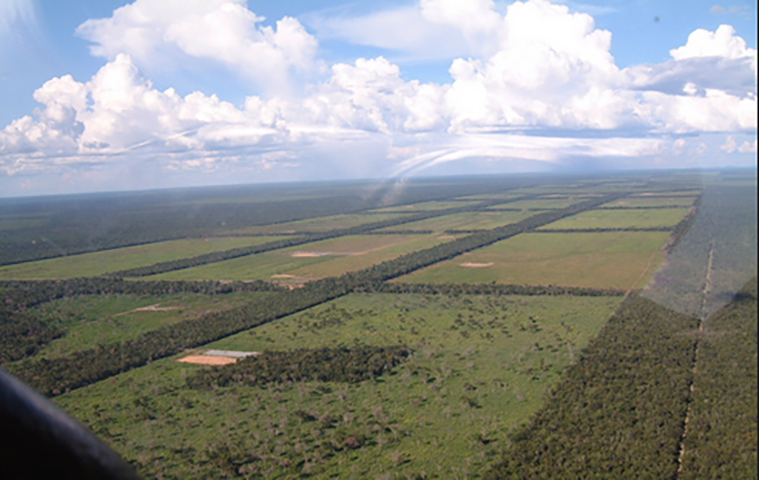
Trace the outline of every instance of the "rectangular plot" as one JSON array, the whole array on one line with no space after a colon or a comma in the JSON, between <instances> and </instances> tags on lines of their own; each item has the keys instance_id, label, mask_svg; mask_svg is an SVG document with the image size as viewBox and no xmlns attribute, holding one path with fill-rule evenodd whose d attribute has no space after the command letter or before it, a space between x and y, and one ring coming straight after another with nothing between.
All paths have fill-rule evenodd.
<instances>
[{"instance_id":1,"label":"rectangular plot","mask_svg":"<svg viewBox=\"0 0 759 480\"><path fill-rule=\"evenodd\" d=\"M534 214L532 212L490 211L485 211L481 212L469 212L443 216L386 228L378 231L421 230L431 230L435 232L442 232L448 230L462 230L491 229L520 221Z\"/></svg>"},{"instance_id":2,"label":"rectangular plot","mask_svg":"<svg viewBox=\"0 0 759 480\"><path fill-rule=\"evenodd\" d=\"M37 318L64 331L65 335L50 342L38 353L37 358L53 358L105 344L132 339L147 332L213 311L229 309L246 302L266 297L268 293L256 292L246 292L221 295L180 294L146 297L130 295L86 295L55 300L29 310L28 314Z\"/></svg>"},{"instance_id":3,"label":"rectangular plot","mask_svg":"<svg viewBox=\"0 0 759 480\"><path fill-rule=\"evenodd\" d=\"M684 218L688 211L687 207L682 209L628 210L591 210L565 218L545 226L540 229L585 229L608 228L650 228L673 227Z\"/></svg>"},{"instance_id":4,"label":"rectangular plot","mask_svg":"<svg viewBox=\"0 0 759 480\"><path fill-rule=\"evenodd\" d=\"M513 202L494 206L488 208L495 210L502 209L513 209L513 208L526 210L535 209L558 209L567 207L580 202L588 200L588 197L577 197L558 196L551 198L543 198Z\"/></svg>"},{"instance_id":5,"label":"rectangular plot","mask_svg":"<svg viewBox=\"0 0 759 480\"><path fill-rule=\"evenodd\" d=\"M415 212L426 211L443 210L445 209L462 207L472 205L479 203L478 201L434 201L430 202L424 202L415 204L401 205L372 210L372 212Z\"/></svg>"},{"instance_id":6,"label":"rectangular plot","mask_svg":"<svg viewBox=\"0 0 759 480\"><path fill-rule=\"evenodd\" d=\"M642 287L665 258L662 248L669 236L669 232L606 232L602 233L536 233L519 235L484 248L463 254L451 260L434 265L398 279L401 282L430 283L485 283L494 282L508 284L577 286L581 287L626 289L636 287Z\"/></svg>"},{"instance_id":7,"label":"rectangular plot","mask_svg":"<svg viewBox=\"0 0 759 480\"><path fill-rule=\"evenodd\" d=\"M644 197L638 196L631 196L602 205L602 207L620 207L624 208L645 207L658 207L667 206L687 208L692 206L697 197L695 196L675 196L671 197L659 196Z\"/></svg>"},{"instance_id":8,"label":"rectangular plot","mask_svg":"<svg viewBox=\"0 0 759 480\"><path fill-rule=\"evenodd\" d=\"M426 248L452 240L452 236L440 235L367 235L365 236L350 236L316 242L280 250L253 255L188 269L175 271L149 277L149 279L168 279L275 280L284 284L295 284L366 268L409 252Z\"/></svg>"},{"instance_id":9,"label":"rectangular plot","mask_svg":"<svg viewBox=\"0 0 759 480\"><path fill-rule=\"evenodd\" d=\"M218 251L261 244L278 239L277 237L228 237L176 240L63 257L0 267L0 279L74 278L79 277L98 276L106 273L180 259Z\"/></svg>"},{"instance_id":10,"label":"rectangular plot","mask_svg":"<svg viewBox=\"0 0 759 480\"><path fill-rule=\"evenodd\" d=\"M284 223L251 227L234 231L233 233L246 234L253 234L311 232L320 232L343 228L348 228L371 223L398 218L404 216L400 214L363 215L359 214L347 214L345 215L339 215L323 217Z\"/></svg>"}]
</instances>

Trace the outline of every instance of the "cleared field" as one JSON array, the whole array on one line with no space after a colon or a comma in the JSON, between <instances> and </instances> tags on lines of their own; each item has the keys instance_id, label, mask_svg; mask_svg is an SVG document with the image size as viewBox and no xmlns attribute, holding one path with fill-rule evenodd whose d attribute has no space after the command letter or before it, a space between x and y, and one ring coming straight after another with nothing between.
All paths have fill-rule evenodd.
<instances>
[{"instance_id":1,"label":"cleared field","mask_svg":"<svg viewBox=\"0 0 759 480\"><path fill-rule=\"evenodd\" d=\"M631 195L633 197L695 197L701 192L697 190L689 190L687 191L675 191L669 192L665 191L655 192L643 192Z\"/></svg>"},{"instance_id":2,"label":"cleared field","mask_svg":"<svg viewBox=\"0 0 759 480\"><path fill-rule=\"evenodd\" d=\"M507 208L511 209L513 208L526 210L531 209L554 209L565 208L576 203L578 203L588 199L590 197L578 197L572 196L570 197L564 197L544 198L520 201L494 206L489 208L494 210Z\"/></svg>"},{"instance_id":3,"label":"cleared field","mask_svg":"<svg viewBox=\"0 0 759 480\"><path fill-rule=\"evenodd\" d=\"M0 267L0 279L24 279L69 278L96 276L106 273L194 256L229 249L256 245L268 242L280 237L227 237L181 240L162 242L44 260Z\"/></svg>"},{"instance_id":4,"label":"cleared field","mask_svg":"<svg viewBox=\"0 0 759 480\"><path fill-rule=\"evenodd\" d=\"M667 232L601 232L595 233L544 233L522 234L484 248L467 253L446 262L434 265L398 279L402 282L431 283L482 283L495 282L509 284L575 286L585 287L625 289L644 286L663 261L665 254L661 249L669 237Z\"/></svg>"},{"instance_id":5,"label":"cleared field","mask_svg":"<svg viewBox=\"0 0 759 480\"><path fill-rule=\"evenodd\" d=\"M533 215L533 212L488 211L486 212L470 212L437 217L387 228L378 231L425 230L431 230L434 232L442 232L448 230L455 230L459 229L463 230L490 229L517 222Z\"/></svg>"},{"instance_id":6,"label":"cleared field","mask_svg":"<svg viewBox=\"0 0 759 480\"><path fill-rule=\"evenodd\" d=\"M665 206L690 207L696 199L696 196L692 196L652 197L632 196L603 205L602 207L654 207Z\"/></svg>"},{"instance_id":7,"label":"cleared field","mask_svg":"<svg viewBox=\"0 0 759 480\"><path fill-rule=\"evenodd\" d=\"M473 200L471 201L437 201L417 203L416 204L402 205L371 210L373 212L406 212L410 213L415 212L441 210L451 208L463 207L478 204L478 201Z\"/></svg>"},{"instance_id":8,"label":"cleared field","mask_svg":"<svg viewBox=\"0 0 759 480\"><path fill-rule=\"evenodd\" d=\"M274 280L284 284L297 284L327 276L332 276L368 267L412 251L423 249L452 240L451 236L439 235L366 235L364 236L348 236L311 243L294 247L166 273L149 277L146 279L199 279L244 280L253 279Z\"/></svg>"},{"instance_id":9,"label":"cleared field","mask_svg":"<svg viewBox=\"0 0 759 480\"><path fill-rule=\"evenodd\" d=\"M437 296L379 295L352 295L214 343L207 348L260 351L362 344L378 346L404 344L412 348L411 358L377 380L352 384L314 381L278 384L267 388L235 386L209 390L187 389L184 378L205 367L167 359L56 398L56 402L84 421L127 458L136 462L146 477L199 478L219 477L236 471L273 478L294 478L308 473L317 477L374 478L379 472L395 478L472 478L498 458L508 434L541 406L545 394L561 378L561 374L614 310L620 298Z\"/></svg>"},{"instance_id":10,"label":"cleared field","mask_svg":"<svg viewBox=\"0 0 759 480\"><path fill-rule=\"evenodd\" d=\"M495 193L474 195L462 197L457 198L460 200L475 201L493 200L496 199L496 200L509 199L514 198L520 196L520 194L509 191L504 193Z\"/></svg>"},{"instance_id":11,"label":"cleared field","mask_svg":"<svg viewBox=\"0 0 759 480\"><path fill-rule=\"evenodd\" d=\"M130 295L88 295L61 299L46 303L28 311L28 314L39 318L49 325L54 325L64 331L66 335L52 341L38 353L37 358L50 358L68 354L98 345L135 338L146 332L212 311L230 309L244 302L249 302L268 294L258 292L247 292L213 296L205 295L179 294L149 297L142 297Z\"/></svg>"},{"instance_id":12,"label":"cleared field","mask_svg":"<svg viewBox=\"0 0 759 480\"><path fill-rule=\"evenodd\" d=\"M687 208L679 209L631 210L592 210L560 220L540 228L541 229L584 229L607 228L647 228L672 227L682 220L688 212Z\"/></svg>"},{"instance_id":13,"label":"cleared field","mask_svg":"<svg viewBox=\"0 0 759 480\"><path fill-rule=\"evenodd\" d=\"M243 234L291 233L300 232L319 232L342 228L348 228L371 223L398 218L404 216L400 214L368 215L354 214L348 214L344 215L340 215L321 217L298 221L276 224L252 227L236 230L230 233Z\"/></svg>"}]
</instances>

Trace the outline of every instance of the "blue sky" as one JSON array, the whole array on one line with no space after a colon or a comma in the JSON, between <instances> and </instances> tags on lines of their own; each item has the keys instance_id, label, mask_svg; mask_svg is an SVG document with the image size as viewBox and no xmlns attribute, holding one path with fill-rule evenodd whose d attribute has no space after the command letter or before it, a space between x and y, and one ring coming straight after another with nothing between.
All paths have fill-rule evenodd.
<instances>
[{"instance_id":1,"label":"blue sky","mask_svg":"<svg viewBox=\"0 0 759 480\"><path fill-rule=\"evenodd\" d=\"M552 1L432 0L375 2L219 0L69 0L0 0L0 196L9 196L170 187L196 185L468 173L609 169L756 166L756 2L614 0L576 2Z\"/></svg>"}]
</instances>

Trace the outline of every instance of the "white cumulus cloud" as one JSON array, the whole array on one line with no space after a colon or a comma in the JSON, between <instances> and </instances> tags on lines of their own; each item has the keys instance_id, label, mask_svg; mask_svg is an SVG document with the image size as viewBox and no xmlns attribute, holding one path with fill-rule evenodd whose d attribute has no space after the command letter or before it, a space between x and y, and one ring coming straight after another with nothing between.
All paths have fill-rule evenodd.
<instances>
[{"instance_id":1,"label":"white cumulus cloud","mask_svg":"<svg viewBox=\"0 0 759 480\"><path fill-rule=\"evenodd\" d=\"M311 68L317 55L317 43L296 19L284 18L273 28L264 26L243 0L140 0L116 10L111 18L87 21L79 32L94 43L93 53L110 59L88 82L64 76L50 80L33 94L42 107L0 130L0 168L7 173L36 170L72 162L111 162L126 155L163 159L172 170L218 170L226 161L239 167L247 162L273 169L277 165L304 165L311 159L370 150L372 162L385 155L381 167L353 165L354 171L371 174L379 170L404 173L466 158L559 162L564 158L621 158L631 162L638 156L707 154L677 136L715 132L727 136L722 151L744 153L756 152L756 142L740 140L756 132L756 54L730 27L722 26L714 32L696 30L682 47L672 49L672 61L619 69L611 53L612 33L596 27L593 17L544 0L518 1L499 13L493 1L422 0L416 7L384 12L395 16L399 12L422 25L417 45L424 45L442 31L453 31L470 56L451 57L450 82L441 84L403 79L401 67L383 56L333 64L328 79L309 85L301 97L273 94L248 96L241 106L197 91L181 97L172 87L161 91L141 75L138 65L191 58L217 61L259 83L286 84L292 70Z\"/></svg>"},{"instance_id":2,"label":"white cumulus cloud","mask_svg":"<svg viewBox=\"0 0 759 480\"><path fill-rule=\"evenodd\" d=\"M140 65L158 65L163 63L178 64L177 55L181 54L192 58L217 62L269 89L277 89L288 84L291 71L306 71L314 67L318 43L295 18L285 17L276 22L276 28L260 25L265 19L248 9L246 0L137 0L133 3L116 9L110 18L86 20L78 29L79 35L94 43L90 51L95 55L113 59L120 54L128 54Z\"/></svg>"}]
</instances>

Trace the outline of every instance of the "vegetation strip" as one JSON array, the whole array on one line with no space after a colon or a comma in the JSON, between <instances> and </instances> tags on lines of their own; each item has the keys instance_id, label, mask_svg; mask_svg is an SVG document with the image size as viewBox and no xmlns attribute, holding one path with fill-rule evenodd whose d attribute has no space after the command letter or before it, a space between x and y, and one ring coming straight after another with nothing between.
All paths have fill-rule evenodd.
<instances>
[{"instance_id":1,"label":"vegetation strip","mask_svg":"<svg viewBox=\"0 0 759 480\"><path fill-rule=\"evenodd\" d=\"M303 288L277 293L258 302L223 312L217 312L157 329L132 340L104 345L59 358L20 362L12 366L12 371L36 389L48 395L57 395L141 366L153 360L174 355L188 348L194 348L334 299L360 288L373 288L385 281L516 235L619 198L626 193L615 193L577 204L564 209L541 213L517 223L475 234L427 249L407 254L364 270L308 283Z\"/></svg>"},{"instance_id":2,"label":"vegetation strip","mask_svg":"<svg viewBox=\"0 0 759 480\"><path fill-rule=\"evenodd\" d=\"M512 285L490 284L440 284L394 283L383 283L371 289L364 290L368 293L413 294L456 296L461 295L516 295L533 296L548 295L597 296L624 296L627 292L617 289L599 289L593 288L549 286Z\"/></svg>"},{"instance_id":3,"label":"vegetation strip","mask_svg":"<svg viewBox=\"0 0 759 480\"><path fill-rule=\"evenodd\" d=\"M484 475L489 479L516 478L672 478L676 475L678 450L692 377L691 364L698 319L672 311L634 294L627 298L583 354L579 362L567 371L564 379L529 424L515 433L502 461Z\"/></svg>"},{"instance_id":4,"label":"vegetation strip","mask_svg":"<svg viewBox=\"0 0 759 480\"><path fill-rule=\"evenodd\" d=\"M594 233L617 232L665 232L674 230L670 227L622 227L618 228L587 228L565 229L538 229L530 233Z\"/></svg>"},{"instance_id":5,"label":"vegetation strip","mask_svg":"<svg viewBox=\"0 0 759 480\"><path fill-rule=\"evenodd\" d=\"M271 383L281 383L309 381L357 383L383 375L410 355L408 347L395 345L382 347L366 346L351 348L298 349L287 351L268 351L256 356L251 356L225 367L211 370L201 370L186 379L187 385L192 388L205 390L239 384L249 386L265 386Z\"/></svg>"},{"instance_id":6,"label":"vegetation strip","mask_svg":"<svg viewBox=\"0 0 759 480\"><path fill-rule=\"evenodd\" d=\"M680 479L713 478L757 478L757 362L757 281L756 277L742 289L732 302L703 322L703 332L701 336L698 369L695 376L688 430L688 434L684 441L684 453Z\"/></svg>"}]
</instances>

